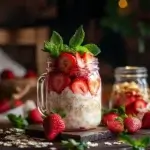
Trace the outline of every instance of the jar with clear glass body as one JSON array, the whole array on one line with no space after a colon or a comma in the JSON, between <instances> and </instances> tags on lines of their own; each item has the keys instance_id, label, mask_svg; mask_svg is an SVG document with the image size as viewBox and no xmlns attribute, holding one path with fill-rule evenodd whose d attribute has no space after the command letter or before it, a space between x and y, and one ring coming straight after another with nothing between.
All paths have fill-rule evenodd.
<instances>
[{"instance_id":1,"label":"jar with clear glass body","mask_svg":"<svg viewBox=\"0 0 150 150\"><path fill-rule=\"evenodd\" d=\"M101 118L101 79L99 74L98 61L99 60L95 59L91 62L87 64L85 65L87 66L81 65L81 61L76 62L80 64L78 67L70 69L69 74L65 74L61 72L60 71L56 65L55 67L55 60L51 59L49 59L47 63L48 64L46 73L42 74L39 78L37 86L37 104L40 111L43 115L48 114L50 114L52 111L57 110L57 112L63 112L65 115L64 120L66 127L66 131L86 130L90 129L95 128L100 124Z\"/></svg>"},{"instance_id":2,"label":"jar with clear glass body","mask_svg":"<svg viewBox=\"0 0 150 150\"><path fill-rule=\"evenodd\" d=\"M113 86L111 97L109 104L110 109L111 108L115 108L121 106L126 106L130 104L136 100L143 100L146 102L150 101L149 100L149 92L147 80L147 69L144 67L137 67L127 66L125 67L119 67L115 69L115 82Z\"/></svg>"}]
</instances>

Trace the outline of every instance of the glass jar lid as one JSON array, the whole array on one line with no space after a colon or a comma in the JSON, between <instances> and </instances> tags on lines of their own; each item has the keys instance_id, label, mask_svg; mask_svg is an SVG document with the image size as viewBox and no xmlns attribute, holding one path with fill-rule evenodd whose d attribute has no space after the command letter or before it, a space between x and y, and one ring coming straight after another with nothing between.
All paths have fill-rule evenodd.
<instances>
[{"instance_id":1,"label":"glass jar lid","mask_svg":"<svg viewBox=\"0 0 150 150\"><path fill-rule=\"evenodd\" d=\"M115 70L115 77L124 77L128 78L135 77L147 77L148 76L147 73L147 69L144 67L130 66L126 66L124 67L117 67Z\"/></svg>"}]
</instances>

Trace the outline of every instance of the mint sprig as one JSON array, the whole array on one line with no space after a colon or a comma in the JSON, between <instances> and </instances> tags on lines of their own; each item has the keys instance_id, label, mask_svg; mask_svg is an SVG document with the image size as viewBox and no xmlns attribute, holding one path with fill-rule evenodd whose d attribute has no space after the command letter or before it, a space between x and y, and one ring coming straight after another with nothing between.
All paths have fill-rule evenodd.
<instances>
[{"instance_id":1,"label":"mint sprig","mask_svg":"<svg viewBox=\"0 0 150 150\"><path fill-rule=\"evenodd\" d=\"M61 141L61 145L68 150L84 150L88 148L88 146L86 142L78 142L73 139L68 139L67 141L63 140Z\"/></svg>"},{"instance_id":2,"label":"mint sprig","mask_svg":"<svg viewBox=\"0 0 150 150\"><path fill-rule=\"evenodd\" d=\"M94 56L98 55L101 51L99 47L97 45L93 44L87 44L83 46L88 49Z\"/></svg>"},{"instance_id":3,"label":"mint sprig","mask_svg":"<svg viewBox=\"0 0 150 150\"><path fill-rule=\"evenodd\" d=\"M27 120L22 117L21 115L17 116L13 114L8 114L7 116L10 122L12 123L13 127L14 127L18 128L23 129L28 126L28 124Z\"/></svg>"},{"instance_id":4,"label":"mint sprig","mask_svg":"<svg viewBox=\"0 0 150 150\"><path fill-rule=\"evenodd\" d=\"M120 134L120 139L127 144L133 147L131 148L134 150L145 150L146 148L150 143L150 137L144 137L139 139L135 139L126 134Z\"/></svg>"},{"instance_id":5,"label":"mint sprig","mask_svg":"<svg viewBox=\"0 0 150 150\"><path fill-rule=\"evenodd\" d=\"M63 40L59 33L58 33L55 31L53 31L50 41L52 43L56 45L58 45L59 48L61 48L63 44Z\"/></svg>"},{"instance_id":6,"label":"mint sprig","mask_svg":"<svg viewBox=\"0 0 150 150\"><path fill-rule=\"evenodd\" d=\"M44 44L44 50L42 51L48 52L52 55L50 56L57 57L58 57L60 53L60 49L62 49L63 45L63 40L59 33L58 33L55 31L53 31L50 41L45 41Z\"/></svg>"},{"instance_id":7,"label":"mint sprig","mask_svg":"<svg viewBox=\"0 0 150 150\"><path fill-rule=\"evenodd\" d=\"M81 45L83 42L85 37L85 33L83 29L83 26L80 26L76 31L75 33L71 38L69 42L69 46L73 48L77 48L76 47Z\"/></svg>"},{"instance_id":8,"label":"mint sprig","mask_svg":"<svg viewBox=\"0 0 150 150\"><path fill-rule=\"evenodd\" d=\"M89 52L93 54L95 56L99 54L100 53L100 49L94 44L89 44L82 46L83 40L84 42L85 34L85 33L83 29L83 28L82 24L76 31L74 35L73 35L69 41L69 45L64 44L63 41L62 36L61 38L60 34L55 31L53 31L52 35L49 41L45 41L44 43L44 47L43 51L50 53L51 56L53 57L57 57L59 56L61 52L65 52L74 53L78 52L82 54L82 53Z\"/></svg>"}]
</instances>

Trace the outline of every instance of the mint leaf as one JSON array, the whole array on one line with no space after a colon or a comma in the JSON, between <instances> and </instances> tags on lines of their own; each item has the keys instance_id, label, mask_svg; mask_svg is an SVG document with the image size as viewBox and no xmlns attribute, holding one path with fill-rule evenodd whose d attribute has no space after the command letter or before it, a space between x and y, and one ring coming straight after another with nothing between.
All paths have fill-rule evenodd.
<instances>
[{"instance_id":1,"label":"mint leaf","mask_svg":"<svg viewBox=\"0 0 150 150\"><path fill-rule=\"evenodd\" d=\"M150 137L144 137L139 140L140 142L143 147L147 147L150 143Z\"/></svg>"},{"instance_id":2,"label":"mint leaf","mask_svg":"<svg viewBox=\"0 0 150 150\"><path fill-rule=\"evenodd\" d=\"M24 129L27 125L28 127L28 123L26 119L25 119L21 116L17 116L13 114L8 114L7 116L9 120L12 124L14 127Z\"/></svg>"},{"instance_id":3,"label":"mint leaf","mask_svg":"<svg viewBox=\"0 0 150 150\"><path fill-rule=\"evenodd\" d=\"M59 50L59 45L55 45L54 43L47 41L48 42L44 42L44 50L42 51L49 52L51 56L56 57L58 57L60 53Z\"/></svg>"},{"instance_id":4,"label":"mint leaf","mask_svg":"<svg viewBox=\"0 0 150 150\"><path fill-rule=\"evenodd\" d=\"M84 150L88 148L88 146L86 142L78 142L73 139L69 139L66 141L61 141L62 146L67 149L70 150Z\"/></svg>"},{"instance_id":5,"label":"mint leaf","mask_svg":"<svg viewBox=\"0 0 150 150\"><path fill-rule=\"evenodd\" d=\"M69 46L73 48L77 48L76 47L81 45L83 42L85 35L85 33L83 29L83 26L80 26L76 31L75 33L71 38L69 42Z\"/></svg>"},{"instance_id":6,"label":"mint leaf","mask_svg":"<svg viewBox=\"0 0 150 150\"><path fill-rule=\"evenodd\" d=\"M101 51L99 47L97 45L93 44L87 44L83 46L86 47L94 56L98 55Z\"/></svg>"},{"instance_id":7,"label":"mint leaf","mask_svg":"<svg viewBox=\"0 0 150 150\"><path fill-rule=\"evenodd\" d=\"M55 31L53 31L50 41L50 43L54 43L52 44L59 46L60 48L63 44L63 40L59 33L58 33Z\"/></svg>"},{"instance_id":8,"label":"mint leaf","mask_svg":"<svg viewBox=\"0 0 150 150\"><path fill-rule=\"evenodd\" d=\"M89 51L86 47L82 46L77 46L75 49L76 51L82 53L89 52Z\"/></svg>"},{"instance_id":9,"label":"mint leaf","mask_svg":"<svg viewBox=\"0 0 150 150\"><path fill-rule=\"evenodd\" d=\"M133 139L129 136L123 133L124 134L120 134L120 139L126 143L127 144L132 145L130 146L135 146L135 140Z\"/></svg>"}]
</instances>

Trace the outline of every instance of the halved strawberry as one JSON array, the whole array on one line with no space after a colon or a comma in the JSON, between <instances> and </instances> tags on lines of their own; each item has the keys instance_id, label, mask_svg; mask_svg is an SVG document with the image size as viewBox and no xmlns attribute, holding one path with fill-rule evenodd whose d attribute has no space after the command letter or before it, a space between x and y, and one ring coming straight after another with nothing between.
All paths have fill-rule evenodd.
<instances>
[{"instance_id":1,"label":"halved strawberry","mask_svg":"<svg viewBox=\"0 0 150 150\"><path fill-rule=\"evenodd\" d=\"M77 65L79 68L84 68L85 66L84 60L83 60L81 56L77 51L76 55Z\"/></svg>"},{"instance_id":2,"label":"halved strawberry","mask_svg":"<svg viewBox=\"0 0 150 150\"><path fill-rule=\"evenodd\" d=\"M100 86L100 79L98 78L96 79L92 78L94 79L90 78L88 80L88 84L89 90L92 95L95 95L97 92Z\"/></svg>"},{"instance_id":3,"label":"halved strawberry","mask_svg":"<svg viewBox=\"0 0 150 150\"><path fill-rule=\"evenodd\" d=\"M80 77L76 79L75 79L71 85L72 86L70 86L72 91L74 92L72 93L84 94L88 92L88 89L86 80L84 78L80 78Z\"/></svg>"},{"instance_id":4,"label":"halved strawberry","mask_svg":"<svg viewBox=\"0 0 150 150\"><path fill-rule=\"evenodd\" d=\"M86 63L91 63L93 61L94 57L91 53L87 52L83 54L83 59L85 62Z\"/></svg>"},{"instance_id":5,"label":"halved strawberry","mask_svg":"<svg viewBox=\"0 0 150 150\"><path fill-rule=\"evenodd\" d=\"M67 73L69 73L72 68L76 67L76 63L77 65L76 60L76 59L72 54L68 53L64 53L66 52L62 53L61 54L58 59L58 66L61 71Z\"/></svg>"},{"instance_id":6,"label":"halved strawberry","mask_svg":"<svg viewBox=\"0 0 150 150\"><path fill-rule=\"evenodd\" d=\"M130 104L126 106L126 112L128 115L130 114L134 115L133 114L135 115L139 113L139 109L147 108L146 107L147 103L143 100L139 99L140 100L136 100Z\"/></svg>"},{"instance_id":7,"label":"halved strawberry","mask_svg":"<svg viewBox=\"0 0 150 150\"><path fill-rule=\"evenodd\" d=\"M143 109L146 108L147 104L144 100L140 99L138 101L137 99L134 103L134 108L133 108L137 114L139 111L139 109Z\"/></svg>"},{"instance_id":8,"label":"halved strawberry","mask_svg":"<svg viewBox=\"0 0 150 150\"><path fill-rule=\"evenodd\" d=\"M51 84L50 82L52 89L52 90L57 91L55 92L59 93L63 90L69 85L71 81L69 77L62 73L56 73L52 76L51 77Z\"/></svg>"}]
</instances>

